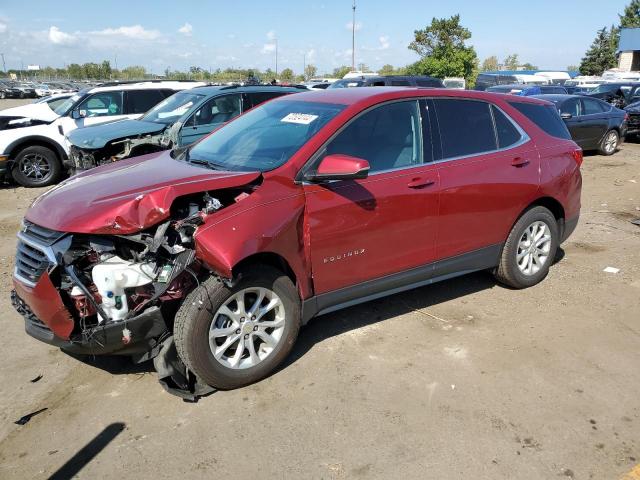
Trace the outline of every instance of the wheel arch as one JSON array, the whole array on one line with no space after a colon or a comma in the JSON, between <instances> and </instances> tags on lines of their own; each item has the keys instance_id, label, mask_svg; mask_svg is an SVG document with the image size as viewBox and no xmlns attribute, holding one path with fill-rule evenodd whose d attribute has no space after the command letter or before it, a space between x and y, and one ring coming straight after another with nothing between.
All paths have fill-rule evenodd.
<instances>
[{"instance_id":1,"label":"wheel arch","mask_svg":"<svg viewBox=\"0 0 640 480\"><path fill-rule=\"evenodd\" d=\"M59 161L65 160L67 156L63 147L57 142L45 136L30 136L22 138L16 140L9 145L6 150L10 158L15 159L15 157L22 149L34 146L39 146L51 149L57 156Z\"/></svg>"},{"instance_id":2,"label":"wheel arch","mask_svg":"<svg viewBox=\"0 0 640 480\"><path fill-rule=\"evenodd\" d=\"M248 256L238 262L232 269L233 278L236 278L238 274L254 265L263 265L272 267L282 272L288 276L294 285L298 286L297 278L295 272L284 257L274 252L260 252Z\"/></svg>"},{"instance_id":3,"label":"wheel arch","mask_svg":"<svg viewBox=\"0 0 640 480\"><path fill-rule=\"evenodd\" d=\"M564 233L566 216L565 210L561 202L554 198L549 196L544 196L538 198L527 205L519 214L513 222L509 231L510 232L513 227L517 222L526 212L532 208L539 206L547 208L555 217L559 230L560 238L562 238Z\"/></svg>"}]
</instances>

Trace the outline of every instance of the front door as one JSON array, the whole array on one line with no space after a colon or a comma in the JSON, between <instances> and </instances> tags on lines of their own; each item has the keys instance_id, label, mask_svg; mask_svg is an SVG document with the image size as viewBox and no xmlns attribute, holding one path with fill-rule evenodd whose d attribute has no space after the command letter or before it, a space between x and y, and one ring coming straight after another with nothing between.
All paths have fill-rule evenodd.
<instances>
[{"instance_id":1,"label":"front door","mask_svg":"<svg viewBox=\"0 0 640 480\"><path fill-rule=\"evenodd\" d=\"M241 114L241 94L230 94L216 97L208 101L193 114L181 129L180 138L181 147L194 143L220 126Z\"/></svg>"},{"instance_id":2,"label":"front door","mask_svg":"<svg viewBox=\"0 0 640 480\"><path fill-rule=\"evenodd\" d=\"M305 185L307 224L315 293L321 294L427 264L434 260L434 247L438 209L438 173L432 161L431 136L423 144L422 120L419 100L408 100L381 105L361 115L354 120L327 144L320 157L327 154L344 154L365 159L371 164L368 178L354 181L336 181L325 184Z\"/></svg>"}]
</instances>

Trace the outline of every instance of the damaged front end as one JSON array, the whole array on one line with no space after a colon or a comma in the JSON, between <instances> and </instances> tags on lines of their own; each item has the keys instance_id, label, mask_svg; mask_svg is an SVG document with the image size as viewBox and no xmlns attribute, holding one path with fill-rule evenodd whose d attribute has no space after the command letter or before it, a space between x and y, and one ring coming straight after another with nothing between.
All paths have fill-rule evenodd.
<instances>
[{"instance_id":1,"label":"damaged front end","mask_svg":"<svg viewBox=\"0 0 640 480\"><path fill-rule=\"evenodd\" d=\"M128 158L170 149L178 144L176 135L182 125L178 122L159 131L131 136L110 141L100 148L96 148L89 146L79 146L71 143L69 149L69 157L66 163L70 176L96 167Z\"/></svg>"},{"instance_id":2,"label":"damaged front end","mask_svg":"<svg viewBox=\"0 0 640 480\"><path fill-rule=\"evenodd\" d=\"M26 221L19 233L14 278L14 290L11 296L14 307L24 317L26 332L37 339L73 354L101 355L106 354L127 355L139 362L162 356L155 363L168 378L163 384L168 390L188 395L205 390L185 368L172 347L171 338L175 313L186 296L202 279L211 274L198 260L195 253L194 234L205 218L231 203L244 188L221 191L218 199L205 192L177 198L172 205L170 218L138 233L123 235L65 233L48 229Z\"/></svg>"}]
</instances>

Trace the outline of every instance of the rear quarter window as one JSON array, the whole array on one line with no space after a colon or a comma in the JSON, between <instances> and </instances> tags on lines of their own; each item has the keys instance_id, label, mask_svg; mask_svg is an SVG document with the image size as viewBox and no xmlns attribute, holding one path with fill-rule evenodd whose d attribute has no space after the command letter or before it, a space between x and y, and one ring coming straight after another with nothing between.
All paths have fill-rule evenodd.
<instances>
[{"instance_id":1,"label":"rear quarter window","mask_svg":"<svg viewBox=\"0 0 640 480\"><path fill-rule=\"evenodd\" d=\"M571 136L565 124L561 118L555 106L551 105L542 105L530 103L510 102L508 103L535 124L547 134L557 138L570 140Z\"/></svg>"}]
</instances>

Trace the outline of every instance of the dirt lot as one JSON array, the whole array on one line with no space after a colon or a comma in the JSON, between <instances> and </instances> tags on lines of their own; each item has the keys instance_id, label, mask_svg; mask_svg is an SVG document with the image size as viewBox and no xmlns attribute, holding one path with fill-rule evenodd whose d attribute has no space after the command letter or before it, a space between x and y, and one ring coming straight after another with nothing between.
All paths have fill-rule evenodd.
<instances>
[{"instance_id":1,"label":"dirt lot","mask_svg":"<svg viewBox=\"0 0 640 480\"><path fill-rule=\"evenodd\" d=\"M61 479L79 472L79 478L240 478L329 478L616 479L636 469L628 478L640 478L640 288L640 228L629 221L640 216L640 144L625 144L614 157L588 156L584 162L583 214L576 232L563 247L564 255L541 285L521 292L501 288L487 273L474 274L317 318L303 331L288 365L270 378L248 388L214 394L192 405L164 392L147 366L136 370L107 362L99 368L80 362L25 335L21 317L11 309L9 299L14 237L25 208L42 191L8 187L0 189L0 326L5 340L0 352L0 479L46 478L57 471ZM22 415L46 408L24 426L14 424ZM617 274L602 272L608 266L620 268Z\"/></svg>"}]
</instances>

